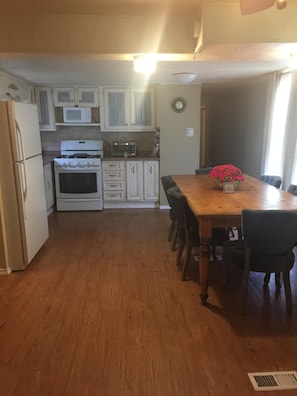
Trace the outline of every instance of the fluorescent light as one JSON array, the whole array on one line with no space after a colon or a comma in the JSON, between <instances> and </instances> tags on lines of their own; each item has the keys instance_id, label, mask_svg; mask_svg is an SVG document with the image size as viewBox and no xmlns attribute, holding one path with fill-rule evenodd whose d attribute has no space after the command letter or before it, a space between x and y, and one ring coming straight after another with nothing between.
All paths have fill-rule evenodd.
<instances>
[{"instance_id":1,"label":"fluorescent light","mask_svg":"<svg viewBox=\"0 0 297 396\"><path fill-rule=\"evenodd\" d=\"M153 73L156 69L156 62L155 58L149 56L145 56L143 57L134 57L134 71L139 73L146 74L148 75Z\"/></svg>"}]
</instances>

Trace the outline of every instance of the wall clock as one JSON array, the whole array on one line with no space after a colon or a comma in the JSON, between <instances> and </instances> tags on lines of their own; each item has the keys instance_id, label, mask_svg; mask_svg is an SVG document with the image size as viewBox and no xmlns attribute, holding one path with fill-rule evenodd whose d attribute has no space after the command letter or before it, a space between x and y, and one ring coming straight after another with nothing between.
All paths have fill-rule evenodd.
<instances>
[{"instance_id":1,"label":"wall clock","mask_svg":"<svg viewBox=\"0 0 297 396\"><path fill-rule=\"evenodd\" d=\"M179 97L177 97L172 101L171 106L174 111L179 113L184 111L186 107L186 102L183 98Z\"/></svg>"}]
</instances>

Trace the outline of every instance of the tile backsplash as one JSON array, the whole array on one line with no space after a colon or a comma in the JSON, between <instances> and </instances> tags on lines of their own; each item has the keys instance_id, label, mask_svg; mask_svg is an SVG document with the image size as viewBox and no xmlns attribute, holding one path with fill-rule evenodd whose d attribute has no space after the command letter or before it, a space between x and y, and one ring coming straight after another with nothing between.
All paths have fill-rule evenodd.
<instances>
[{"instance_id":1,"label":"tile backsplash","mask_svg":"<svg viewBox=\"0 0 297 396\"><path fill-rule=\"evenodd\" d=\"M60 146L61 140L77 140L81 139L90 140L103 140L104 144L104 155L110 155L110 143L114 140L136 141L137 145L137 151L139 152L151 154L153 152L155 131L149 132L101 132L99 127L89 126L57 126L57 130L52 132L46 131L42 131L41 134L42 150L51 152L60 151Z\"/></svg>"}]
</instances>

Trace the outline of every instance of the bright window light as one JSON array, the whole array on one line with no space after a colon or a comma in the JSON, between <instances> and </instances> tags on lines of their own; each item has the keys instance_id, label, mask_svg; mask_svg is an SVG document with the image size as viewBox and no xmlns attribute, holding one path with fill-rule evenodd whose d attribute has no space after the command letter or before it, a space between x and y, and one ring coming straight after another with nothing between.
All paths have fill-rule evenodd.
<instances>
[{"instance_id":1,"label":"bright window light","mask_svg":"<svg viewBox=\"0 0 297 396\"><path fill-rule=\"evenodd\" d=\"M265 173L272 175L281 175L283 166L283 150L285 138L285 132L287 115L289 98L291 85L291 73L287 73L280 76L276 92L272 118L272 124L268 148L267 160L265 168Z\"/></svg>"}]
</instances>

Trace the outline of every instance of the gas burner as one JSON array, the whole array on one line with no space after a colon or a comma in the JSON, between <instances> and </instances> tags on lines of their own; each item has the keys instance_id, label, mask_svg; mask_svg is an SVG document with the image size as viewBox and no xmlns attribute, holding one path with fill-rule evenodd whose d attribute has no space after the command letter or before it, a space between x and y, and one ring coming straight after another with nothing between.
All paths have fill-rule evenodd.
<instances>
[{"instance_id":1,"label":"gas burner","mask_svg":"<svg viewBox=\"0 0 297 396\"><path fill-rule=\"evenodd\" d=\"M68 158L99 158L102 156L98 154L97 155L93 154L81 153L75 153L71 155L70 154Z\"/></svg>"},{"instance_id":2,"label":"gas burner","mask_svg":"<svg viewBox=\"0 0 297 396\"><path fill-rule=\"evenodd\" d=\"M71 159L75 158L74 159L78 158L77 159L83 158L81 159L88 158L101 158L101 155L98 154L94 155L82 153L74 153L76 154L67 155L63 155L56 157L58 158Z\"/></svg>"}]
</instances>

